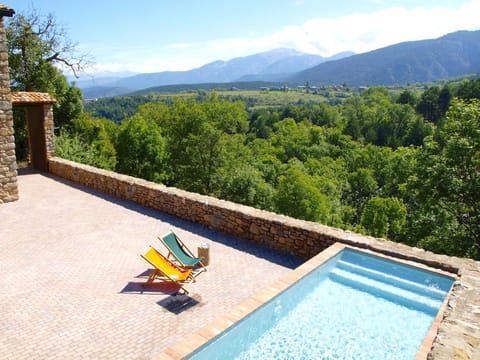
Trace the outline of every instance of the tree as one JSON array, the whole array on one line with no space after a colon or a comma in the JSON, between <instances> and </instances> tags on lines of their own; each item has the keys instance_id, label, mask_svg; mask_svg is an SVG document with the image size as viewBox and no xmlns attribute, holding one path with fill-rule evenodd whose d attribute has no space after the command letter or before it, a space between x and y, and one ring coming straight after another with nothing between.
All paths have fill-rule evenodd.
<instances>
[{"instance_id":1,"label":"tree","mask_svg":"<svg viewBox=\"0 0 480 360\"><path fill-rule=\"evenodd\" d=\"M357 215L352 219L354 222L358 222L365 206L369 199L374 195L378 188L378 184L374 178L372 169L360 168L359 169L349 174L348 179L349 188L344 194L344 200L349 205L356 210Z\"/></svg>"},{"instance_id":2,"label":"tree","mask_svg":"<svg viewBox=\"0 0 480 360\"><path fill-rule=\"evenodd\" d=\"M277 210L281 213L290 216L300 219L312 221L326 221L329 215L330 207L328 197L321 192L316 186L314 178L306 174L294 164L287 170L286 174L280 177L278 189L275 201Z\"/></svg>"},{"instance_id":3,"label":"tree","mask_svg":"<svg viewBox=\"0 0 480 360\"><path fill-rule=\"evenodd\" d=\"M70 85L57 66L62 66L71 70L76 73L84 68L89 62L85 55L78 55L75 50L75 44L70 41L64 28L59 25L53 15L42 16L34 9L29 15L17 14L7 22L6 33L11 84L12 91L34 91L50 93L57 101L54 107L54 120L57 127L67 124L74 118L78 117L83 112L82 95L80 89ZM25 127L25 115L15 116L15 132L20 135ZM19 149L26 148L25 142L17 145Z\"/></svg>"},{"instance_id":4,"label":"tree","mask_svg":"<svg viewBox=\"0 0 480 360\"><path fill-rule=\"evenodd\" d=\"M51 65L56 64L70 70L76 75L91 63L86 55L77 53L76 44L69 39L65 28L60 25L52 14L42 16L37 10L33 9L30 14L16 14L8 23L6 29L10 70L10 78L13 82L15 89L26 91L45 91L41 85L48 81L48 77Z\"/></svg>"},{"instance_id":5,"label":"tree","mask_svg":"<svg viewBox=\"0 0 480 360\"><path fill-rule=\"evenodd\" d=\"M244 104L240 102L231 103L220 99L214 94L200 104L192 99L187 100L179 98L175 99L171 105L161 104L147 104L140 107L140 114L154 120L159 126L166 142L168 156L167 160L168 164L169 180L168 184L204 194L213 194L217 192L215 185L218 176L217 171L223 167L227 159L226 150L228 143L237 136L244 136L248 128L247 115Z\"/></svg>"},{"instance_id":6,"label":"tree","mask_svg":"<svg viewBox=\"0 0 480 360\"><path fill-rule=\"evenodd\" d=\"M116 142L116 149L118 157L118 162L116 168L118 172L152 181L161 182L166 178L165 149L165 140L161 135L160 130L156 124L150 120L146 120L138 114L122 123Z\"/></svg>"},{"instance_id":7,"label":"tree","mask_svg":"<svg viewBox=\"0 0 480 360\"><path fill-rule=\"evenodd\" d=\"M407 89L403 91L402 92L399 96L397 103L406 105L407 104L413 106L411 107L415 107L417 101L415 96L414 93Z\"/></svg>"},{"instance_id":8,"label":"tree","mask_svg":"<svg viewBox=\"0 0 480 360\"><path fill-rule=\"evenodd\" d=\"M82 141L78 135L72 135L65 131L63 131L59 136L55 136L56 156L69 160L84 164L99 167L96 163L97 157L93 148L88 144Z\"/></svg>"},{"instance_id":9,"label":"tree","mask_svg":"<svg viewBox=\"0 0 480 360\"><path fill-rule=\"evenodd\" d=\"M267 182L275 187L278 186L278 179L281 173L282 169L284 165L276 155L276 150L270 142L262 138L258 138L248 143L248 147L251 152L251 155L253 159L252 165L259 170L262 175Z\"/></svg>"},{"instance_id":10,"label":"tree","mask_svg":"<svg viewBox=\"0 0 480 360\"><path fill-rule=\"evenodd\" d=\"M413 121L409 123L409 126L407 130L406 136L403 142L404 146L412 145L419 146L423 145L424 138L428 136L433 134L434 125L431 123L426 121L418 114Z\"/></svg>"},{"instance_id":11,"label":"tree","mask_svg":"<svg viewBox=\"0 0 480 360\"><path fill-rule=\"evenodd\" d=\"M441 89L441 90L439 94L439 99L438 99L440 111L442 115L443 116L447 111L450 106L453 96L451 89L446 85Z\"/></svg>"},{"instance_id":12,"label":"tree","mask_svg":"<svg viewBox=\"0 0 480 360\"><path fill-rule=\"evenodd\" d=\"M57 101L53 106L54 122L57 129L70 124L72 120L79 117L83 111L82 94L80 89L69 85L65 77L60 73L58 69L51 65L46 67L45 82L38 84L37 91L46 92L52 94ZM14 108L14 121L16 152L17 161L22 161L28 159L28 136L26 128L26 116L25 109L21 108Z\"/></svg>"},{"instance_id":13,"label":"tree","mask_svg":"<svg viewBox=\"0 0 480 360\"><path fill-rule=\"evenodd\" d=\"M52 77L54 89L53 90L55 99L58 101L54 106L54 122L57 127L61 127L69 124L71 120L79 117L83 111L82 93L80 89L74 86L70 86L64 76L58 73L58 69L54 69L57 71L57 76Z\"/></svg>"},{"instance_id":14,"label":"tree","mask_svg":"<svg viewBox=\"0 0 480 360\"><path fill-rule=\"evenodd\" d=\"M342 226L343 224L344 211L346 207L342 203L342 196L348 186L346 166L344 160L340 158L335 160L333 158L324 156L320 158L309 158L304 164L307 173L312 177L316 187L328 198L328 217L325 216L322 221L327 225L338 226ZM349 206L349 214L351 208Z\"/></svg>"},{"instance_id":15,"label":"tree","mask_svg":"<svg viewBox=\"0 0 480 360\"><path fill-rule=\"evenodd\" d=\"M349 135L356 140L360 140L362 137L361 129L366 117L366 108L365 104L363 100L360 96L355 96L346 100L342 108L342 114L346 121L345 134Z\"/></svg>"},{"instance_id":16,"label":"tree","mask_svg":"<svg viewBox=\"0 0 480 360\"><path fill-rule=\"evenodd\" d=\"M111 135L107 130L111 122L104 119L94 119L83 113L79 118L73 120L68 129L64 127L55 140L57 156L67 159L109 170L114 170L117 162L116 153L114 146L111 140Z\"/></svg>"},{"instance_id":17,"label":"tree","mask_svg":"<svg viewBox=\"0 0 480 360\"><path fill-rule=\"evenodd\" d=\"M240 161L234 168L230 167L225 168L227 174L222 180L222 185L219 190L220 197L224 199L262 209L272 210L272 205L274 192L273 187L264 180L259 170L248 164Z\"/></svg>"},{"instance_id":18,"label":"tree","mask_svg":"<svg viewBox=\"0 0 480 360\"><path fill-rule=\"evenodd\" d=\"M285 162L293 158L296 158L302 161L305 161L307 156L307 148L310 142L309 130L309 125L312 125L307 120L297 124L293 118L285 118L274 125L275 132L272 138L272 143L278 152L278 158Z\"/></svg>"},{"instance_id":19,"label":"tree","mask_svg":"<svg viewBox=\"0 0 480 360\"><path fill-rule=\"evenodd\" d=\"M430 212L432 216L448 219L445 214L449 214L454 221L444 222L448 227L448 231L455 242L457 249L452 245L448 249L461 253L478 259L480 255L480 115L480 100L474 99L467 101L457 99L453 101L451 106L446 115L444 124L440 129L437 137L428 137L425 146L425 150L419 155L417 177L413 183L413 188L417 193L417 197L425 209L425 213Z\"/></svg>"},{"instance_id":20,"label":"tree","mask_svg":"<svg viewBox=\"0 0 480 360\"><path fill-rule=\"evenodd\" d=\"M440 88L437 86L432 86L427 89L421 96L416 110L421 114L422 114L425 119L434 123L436 123L440 120L441 114L440 107L438 101L439 96L440 92Z\"/></svg>"},{"instance_id":21,"label":"tree","mask_svg":"<svg viewBox=\"0 0 480 360\"><path fill-rule=\"evenodd\" d=\"M401 232L406 220L406 216L407 212L406 207L400 199L396 198L384 198L376 196L370 199L366 205L362 215L361 224L367 231L371 235L378 237L387 237L394 240Z\"/></svg>"},{"instance_id":22,"label":"tree","mask_svg":"<svg viewBox=\"0 0 480 360\"><path fill-rule=\"evenodd\" d=\"M432 86L423 93L417 106L417 111L423 115L425 119L431 121L436 124L445 114L450 104L452 97L451 91L448 86L444 86L441 90L438 86Z\"/></svg>"},{"instance_id":23,"label":"tree","mask_svg":"<svg viewBox=\"0 0 480 360\"><path fill-rule=\"evenodd\" d=\"M458 89L456 93L456 96L463 99L470 99L475 98L480 99L480 79L476 78L478 79L472 80L468 80L462 83Z\"/></svg>"}]
</instances>

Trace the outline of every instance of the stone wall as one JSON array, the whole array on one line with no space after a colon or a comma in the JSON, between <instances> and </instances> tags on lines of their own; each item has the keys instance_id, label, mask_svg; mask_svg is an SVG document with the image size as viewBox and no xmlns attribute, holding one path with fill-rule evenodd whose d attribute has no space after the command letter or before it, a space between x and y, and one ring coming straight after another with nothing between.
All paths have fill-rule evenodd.
<instances>
[{"instance_id":1,"label":"stone wall","mask_svg":"<svg viewBox=\"0 0 480 360\"><path fill-rule=\"evenodd\" d=\"M204 225L212 229L251 241L279 251L285 253L290 253L302 258L309 258L338 240L338 234L328 227L299 220L210 197L168 187L140 179L72 162L55 157L49 159L49 172L56 175L73 181L110 195L129 200L134 202L180 218Z\"/></svg>"},{"instance_id":2,"label":"stone wall","mask_svg":"<svg viewBox=\"0 0 480 360\"><path fill-rule=\"evenodd\" d=\"M201 224L214 230L248 240L283 253L288 253L303 259L311 258L334 243L339 242L372 250L407 260L414 260L437 268L456 273L459 269L445 256L437 255L386 240L369 237L307 221L300 220L285 216L222 200L161 185L137 178L80 164L52 156L49 160L49 172L60 177L70 180L101 192L134 202L192 222Z\"/></svg>"},{"instance_id":3,"label":"stone wall","mask_svg":"<svg viewBox=\"0 0 480 360\"><path fill-rule=\"evenodd\" d=\"M54 104L43 104L44 118L43 123L45 134L46 151L47 159L51 157L55 156L54 128L53 105Z\"/></svg>"},{"instance_id":4,"label":"stone wall","mask_svg":"<svg viewBox=\"0 0 480 360\"><path fill-rule=\"evenodd\" d=\"M6 202L18 200L17 167L15 153L15 148L12 107L9 78L8 56L7 51L3 18L0 15L0 204Z\"/></svg>"}]
</instances>

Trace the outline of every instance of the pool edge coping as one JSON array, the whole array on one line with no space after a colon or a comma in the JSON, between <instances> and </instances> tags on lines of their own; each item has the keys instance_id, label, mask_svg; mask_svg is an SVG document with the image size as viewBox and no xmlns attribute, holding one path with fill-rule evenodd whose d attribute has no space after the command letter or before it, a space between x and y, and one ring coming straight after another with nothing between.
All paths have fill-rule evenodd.
<instances>
[{"instance_id":1,"label":"pool edge coping","mask_svg":"<svg viewBox=\"0 0 480 360\"><path fill-rule=\"evenodd\" d=\"M271 284L259 290L253 295L246 300L235 306L227 313L220 315L215 319L190 335L171 346L165 349L154 357L154 359L161 360L178 360L183 359L197 350L211 340L250 314L301 279L346 248L352 249L426 270L456 279L458 279L458 275L420 263L414 261L398 258L368 249L353 246L338 242L336 242L299 266L285 276ZM448 303L453 287L453 285L445 298L426 335L416 354L414 360L426 360L438 333L438 328L443 319L444 313Z\"/></svg>"}]
</instances>

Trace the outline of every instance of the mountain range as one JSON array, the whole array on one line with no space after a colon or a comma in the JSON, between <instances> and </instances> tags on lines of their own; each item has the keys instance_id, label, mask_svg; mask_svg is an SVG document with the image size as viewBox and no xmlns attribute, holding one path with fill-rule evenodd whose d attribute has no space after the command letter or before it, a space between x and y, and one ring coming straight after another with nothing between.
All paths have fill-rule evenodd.
<instances>
[{"instance_id":1,"label":"mountain range","mask_svg":"<svg viewBox=\"0 0 480 360\"><path fill-rule=\"evenodd\" d=\"M120 95L140 90L167 85L264 81L295 85L308 83L314 85L346 84L353 86L387 85L430 82L442 79L480 72L480 31L459 31L435 39L405 42L360 54L349 52L341 53L329 58L300 52L292 49L282 48L225 61L218 60L188 71L169 71L140 74L120 78L110 77L77 82L77 86L83 90L85 98Z\"/></svg>"},{"instance_id":2,"label":"mountain range","mask_svg":"<svg viewBox=\"0 0 480 360\"><path fill-rule=\"evenodd\" d=\"M431 82L441 79L445 79L473 73L480 73L480 31L458 31L436 39L419 41L405 42L331 62L325 63L300 72L284 80L296 83L304 83L308 81L313 84L339 84L346 83L353 86L376 85L388 85Z\"/></svg>"},{"instance_id":3,"label":"mountain range","mask_svg":"<svg viewBox=\"0 0 480 360\"><path fill-rule=\"evenodd\" d=\"M325 58L319 55L306 54L293 49L285 48L279 48L269 51L255 54L248 56L236 58L226 61L218 60L194 69L185 71L166 71L154 73L147 73L114 79L108 78L101 78L77 82L77 86L84 90L84 97L101 97L101 92L114 93L126 93L147 88L167 85L211 83L226 83L240 81L281 81L299 71L307 69L326 61L333 60L354 54L350 52L341 53L329 58Z\"/></svg>"}]
</instances>

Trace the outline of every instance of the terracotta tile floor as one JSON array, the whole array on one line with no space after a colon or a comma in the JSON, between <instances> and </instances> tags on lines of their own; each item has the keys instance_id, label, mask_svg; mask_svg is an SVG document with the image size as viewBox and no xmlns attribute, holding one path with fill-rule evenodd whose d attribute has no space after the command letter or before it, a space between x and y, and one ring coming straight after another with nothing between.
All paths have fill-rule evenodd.
<instances>
[{"instance_id":1,"label":"terracotta tile floor","mask_svg":"<svg viewBox=\"0 0 480 360\"><path fill-rule=\"evenodd\" d=\"M204 227L121 200L101 194L49 175L22 169L19 176L20 201L0 205L0 359L152 359L163 350L249 298L258 290L280 279L301 263L298 259L278 254L238 239L212 231ZM199 276L196 283L187 286L191 296L171 296L176 289L168 285L157 285L145 290L142 285L151 266L138 256L152 244L163 250L156 237L170 230L174 230L192 250L204 242L209 242L211 262L207 271Z\"/></svg>"}]
</instances>

